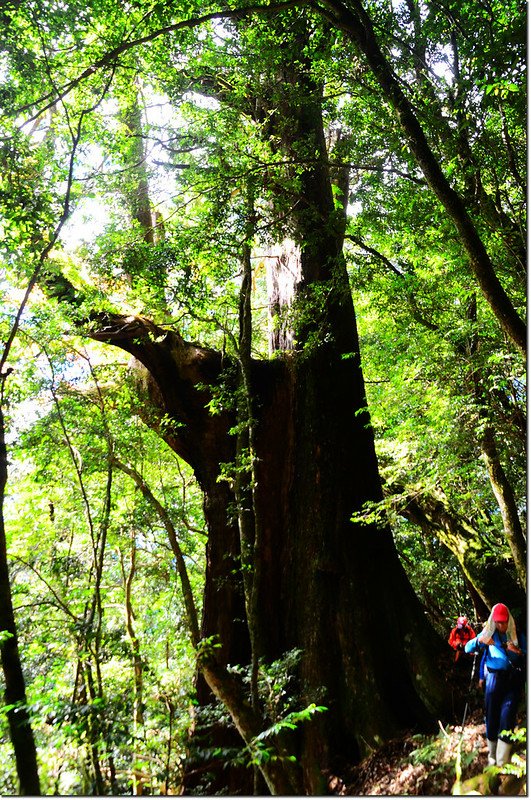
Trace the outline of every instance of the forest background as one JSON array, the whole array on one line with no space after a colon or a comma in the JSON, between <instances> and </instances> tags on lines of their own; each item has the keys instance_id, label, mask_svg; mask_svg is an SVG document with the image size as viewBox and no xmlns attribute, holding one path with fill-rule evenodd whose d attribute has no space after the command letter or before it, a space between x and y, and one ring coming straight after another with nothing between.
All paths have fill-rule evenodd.
<instances>
[{"instance_id":1,"label":"forest background","mask_svg":"<svg viewBox=\"0 0 531 800\"><path fill-rule=\"evenodd\" d=\"M478 623L494 602L505 601L525 626L526 542L525 302L526 298L526 8L522 2L291 0L271 4L9 0L1 5L1 261L0 640L6 699L0 714L0 793L105 794L234 793L320 794L334 775L402 729L429 730L436 720L449 718L446 636L459 613Z\"/></svg>"}]
</instances>

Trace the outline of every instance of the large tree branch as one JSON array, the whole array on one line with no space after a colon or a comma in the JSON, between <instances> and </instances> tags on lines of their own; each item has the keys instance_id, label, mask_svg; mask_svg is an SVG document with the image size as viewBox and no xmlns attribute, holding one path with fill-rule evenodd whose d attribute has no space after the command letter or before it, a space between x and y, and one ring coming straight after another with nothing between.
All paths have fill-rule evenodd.
<instances>
[{"instance_id":1,"label":"large tree branch","mask_svg":"<svg viewBox=\"0 0 531 800\"><path fill-rule=\"evenodd\" d=\"M524 601L524 595L516 581L508 572L501 557L496 559L489 555L485 546L485 538L477 527L454 510L443 492L432 492L414 487L404 486L395 482L384 485L384 493L390 499L396 512L430 536L436 536L456 557L466 578L470 581L487 607L491 606L499 596L510 598L509 604L519 608Z\"/></svg>"},{"instance_id":2,"label":"large tree branch","mask_svg":"<svg viewBox=\"0 0 531 800\"><path fill-rule=\"evenodd\" d=\"M175 331L169 331L142 317L107 313L93 315L87 334L95 340L114 345L134 356L147 369L143 374L139 367L137 374L149 402L143 411L151 427L156 428L172 448L193 468L203 490L217 481L221 465L234 459L234 439L227 434L235 421L233 413L229 408L213 414L210 409L214 388L218 385L223 368L222 353L186 341Z\"/></svg>"}]
</instances>

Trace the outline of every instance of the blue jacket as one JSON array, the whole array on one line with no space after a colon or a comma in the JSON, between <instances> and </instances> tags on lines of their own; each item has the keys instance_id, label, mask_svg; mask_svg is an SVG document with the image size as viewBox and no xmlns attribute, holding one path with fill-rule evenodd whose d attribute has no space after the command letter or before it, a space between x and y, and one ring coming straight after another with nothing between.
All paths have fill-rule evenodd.
<instances>
[{"instance_id":1,"label":"blue jacket","mask_svg":"<svg viewBox=\"0 0 531 800\"><path fill-rule=\"evenodd\" d=\"M465 648L465 653L483 652L486 648L485 661L488 670L505 670L509 669L513 666L522 665L525 661L526 646L525 637L519 633L518 636L519 648L522 650L523 656L506 649L507 635L495 630L493 636L493 640L494 644L488 645L478 641L478 636L466 643Z\"/></svg>"}]
</instances>

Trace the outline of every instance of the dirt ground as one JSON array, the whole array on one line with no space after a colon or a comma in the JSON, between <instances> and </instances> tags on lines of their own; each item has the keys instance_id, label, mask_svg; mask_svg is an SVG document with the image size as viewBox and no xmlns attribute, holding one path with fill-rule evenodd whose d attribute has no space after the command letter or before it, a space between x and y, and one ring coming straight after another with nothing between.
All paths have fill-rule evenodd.
<instances>
[{"instance_id":1,"label":"dirt ground","mask_svg":"<svg viewBox=\"0 0 531 800\"><path fill-rule=\"evenodd\" d=\"M463 731L461 726L451 726L443 730L435 737L414 736L393 740L363 761L354 771L351 782L343 789L342 794L358 796L371 795L413 795L420 796L451 795L456 778L455 764L458 749L460 744L463 769L462 779L466 780L484 769L487 765L487 750L482 715L476 715L473 721L469 719Z\"/></svg>"},{"instance_id":2,"label":"dirt ground","mask_svg":"<svg viewBox=\"0 0 531 800\"><path fill-rule=\"evenodd\" d=\"M487 770L487 748L482 704L483 700L478 689L469 696L469 706L456 709L456 717L460 720L458 724L441 726L438 734L430 736L412 735L390 741L366 758L341 780L335 777L330 778L329 788L335 795L350 796L411 796L484 795L527 796L525 777L510 775L500 776L496 768ZM525 704L519 720L519 727L526 727ZM515 749L525 762L525 750L523 745L516 745ZM458 781L459 768L462 772Z\"/></svg>"}]
</instances>

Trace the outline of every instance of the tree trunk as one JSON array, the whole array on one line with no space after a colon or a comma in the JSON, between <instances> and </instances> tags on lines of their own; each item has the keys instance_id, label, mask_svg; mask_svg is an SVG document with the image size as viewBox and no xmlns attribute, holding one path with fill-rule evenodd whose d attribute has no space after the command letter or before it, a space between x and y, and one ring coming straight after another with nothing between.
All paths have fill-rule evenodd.
<instances>
[{"instance_id":1,"label":"tree trunk","mask_svg":"<svg viewBox=\"0 0 531 800\"><path fill-rule=\"evenodd\" d=\"M145 243L155 244L155 223L150 200L148 177L146 165L146 156L143 137L142 113L139 101L139 90L135 84L133 95L129 99L127 107L122 111L122 118L129 132L129 148L126 159L128 171L125 195L132 217L138 222L143 233Z\"/></svg>"},{"instance_id":2,"label":"tree trunk","mask_svg":"<svg viewBox=\"0 0 531 800\"><path fill-rule=\"evenodd\" d=\"M517 576L522 588L526 591L527 564L526 542L513 489L501 462L498 449L495 430L489 418L488 407L488 398L485 394L485 382L478 368L473 368L467 377L478 411L479 444L481 455L486 466L491 487L499 508L506 540L513 558ZM472 294L468 308L468 318L477 324L477 305L475 295ZM468 342L468 347L471 357L477 353L480 343L478 335L473 333Z\"/></svg>"},{"instance_id":3,"label":"tree trunk","mask_svg":"<svg viewBox=\"0 0 531 800\"><path fill-rule=\"evenodd\" d=\"M141 475L133 468L129 466L113 455L112 464L126 474L131 477L146 499L156 511L166 530L172 551L174 555L181 585L187 622L192 644L196 647L200 638L197 612L195 606L193 595L184 557L179 544L176 530L168 511L157 499ZM128 583L132 578L134 563L134 548L131 555L132 561L132 571ZM131 642L138 643L137 639L130 634ZM130 603L130 585L127 596ZM131 620L133 611L131 606ZM124 581L124 585L129 586Z\"/></svg>"},{"instance_id":4,"label":"tree trunk","mask_svg":"<svg viewBox=\"0 0 531 800\"><path fill-rule=\"evenodd\" d=\"M316 701L329 709L303 726L298 750L303 772L304 790L312 795L324 791L328 770L339 769L342 763L351 763L368 747L403 728L430 726L435 708L440 711L443 699L437 662L438 645L401 568L389 530L352 524L349 517L367 501L381 498L372 438L366 415L352 412L365 406L359 361L343 358L335 343L307 352L288 354L270 362L252 362L252 390L257 419L257 498L262 522L260 602L267 660L273 660L294 647L303 650L299 687L301 707ZM216 653L220 664L247 664L250 655L241 582L238 572L239 536L229 512L235 498L229 484L217 481L221 464L234 460L234 439L228 433L234 422L230 411L211 416L206 407L209 398L205 385L214 384L221 374L221 357L139 319L107 318L107 324L92 334L132 353L148 367L142 382L151 399L151 424L166 415L180 425L165 427L163 435L176 452L189 460L205 493L205 515L209 532L202 637L218 635L223 648Z\"/></svg>"},{"instance_id":5,"label":"tree trunk","mask_svg":"<svg viewBox=\"0 0 531 800\"><path fill-rule=\"evenodd\" d=\"M101 696L96 689L92 668L88 655L82 665L83 673L83 679L84 685L83 690L88 703L91 707L87 716L86 735L86 745L90 767L91 786L89 790L91 794L100 795L106 794L105 780L103 774L103 767L100 752L102 741L100 720L98 717L98 712L95 708L95 700Z\"/></svg>"},{"instance_id":6,"label":"tree trunk","mask_svg":"<svg viewBox=\"0 0 531 800\"><path fill-rule=\"evenodd\" d=\"M503 528L514 562L519 581L525 592L526 588L527 564L526 543L513 490L503 468L499 456L493 429L487 425L481 438L481 445L482 455L487 468L492 489L498 504L503 522Z\"/></svg>"},{"instance_id":7,"label":"tree trunk","mask_svg":"<svg viewBox=\"0 0 531 800\"><path fill-rule=\"evenodd\" d=\"M128 571L126 571L124 555L119 549L119 554L124 585L125 601L125 623L131 649L133 673L134 698L133 703L133 738L134 746L132 754L133 765L132 770L132 791L134 796L143 796L146 782L146 776L139 764L142 757L140 739L144 737L144 713L143 709L144 703L143 697L144 691L144 669L139 640L135 628L135 615L132 600L132 585L136 572L136 545L133 532L131 543L130 562Z\"/></svg>"},{"instance_id":8,"label":"tree trunk","mask_svg":"<svg viewBox=\"0 0 531 800\"><path fill-rule=\"evenodd\" d=\"M8 708L7 713L10 737L14 750L20 795L40 796L40 788L36 748L27 707L25 684L18 647L16 625L12 602L7 555L7 545L3 509L8 474L7 467L7 454L5 438L5 423L2 408L0 404L0 652L5 684L4 697L5 704Z\"/></svg>"}]
</instances>

